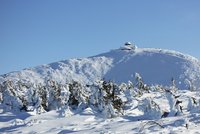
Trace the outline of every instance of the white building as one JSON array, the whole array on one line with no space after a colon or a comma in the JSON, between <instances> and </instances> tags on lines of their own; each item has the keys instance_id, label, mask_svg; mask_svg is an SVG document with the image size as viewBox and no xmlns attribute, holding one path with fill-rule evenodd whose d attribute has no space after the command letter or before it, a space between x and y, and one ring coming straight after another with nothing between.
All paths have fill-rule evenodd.
<instances>
[{"instance_id":1,"label":"white building","mask_svg":"<svg viewBox=\"0 0 200 134\"><path fill-rule=\"evenodd\" d=\"M122 48L121 46L121 50L133 50L137 49L137 46L132 44L130 43L132 42L126 42Z\"/></svg>"}]
</instances>

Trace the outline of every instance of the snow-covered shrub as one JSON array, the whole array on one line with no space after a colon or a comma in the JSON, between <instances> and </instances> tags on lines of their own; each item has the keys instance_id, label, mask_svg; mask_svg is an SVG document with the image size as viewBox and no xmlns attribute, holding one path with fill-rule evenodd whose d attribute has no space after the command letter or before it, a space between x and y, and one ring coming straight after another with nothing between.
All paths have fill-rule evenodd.
<instances>
[{"instance_id":1,"label":"snow-covered shrub","mask_svg":"<svg viewBox=\"0 0 200 134\"><path fill-rule=\"evenodd\" d=\"M173 85L171 86L170 87L165 89L165 94L167 99L170 106L169 116L177 116L181 114L182 114L183 110L183 107L181 105L182 101L179 100L179 97L181 96L177 95L176 94L176 93L178 89L177 90L176 86Z\"/></svg>"},{"instance_id":2,"label":"snow-covered shrub","mask_svg":"<svg viewBox=\"0 0 200 134\"><path fill-rule=\"evenodd\" d=\"M138 90L139 91L137 91L139 96L141 96L143 93L148 92L149 92L149 86L146 84L144 82L142 78L139 73L135 73L136 86Z\"/></svg>"},{"instance_id":3,"label":"snow-covered shrub","mask_svg":"<svg viewBox=\"0 0 200 134\"><path fill-rule=\"evenodd\" d=\"M8 81L4 81L2 87L2 93L3 97L1 98L3 98L2 103L4 107L4 110L7 111L13 110L17 111L21 109L23 106L21 98L22 100L22 96L20 96L20 91L15 85L12 81L6 80Z\"/></svg>"},{"instance_id":4,"label":"snow-covered shrub","mask_svg":"<svg viewBox=\"0 0 200 134\"><path fill-rule=\"evenodd\" d=\"M120 95L120 90L118 86L119 85L114 84L113 82L109 82L102 80L103 81L99 81L96 86L93 86L92 94L90 95L89 102L92 106L97 108L98 111L102 112L105 117L109 117L110 118L115 117L121 115L123 110L122 111L123 103L121 99L118 95L119 93Z\"/></svg>"},{"instance_id":5,"label":"snow-covered shrub","mask_svg":"<svg viewBox=\"0 0 200 134\"><path fill-rule=\"evenodd\" d=\"M136 80L134 85L130 80L128 83L123 83L118 86L116 83L109 81L101 80L91 85L85 85L76 81L69 82L64 84L63 83L59 83L53 80L47 80L46 82L37 84L26 81L18 80L20 81L12 81L6 80L0 84L0 102L4 109L8 111L12 110L19 111L26 111L28 112L33 111L38 114L52 110L57 110L63 116L67 116L75 110L76 112L81 111L88 107L99 112L104 116L108 118L112 118L118 116L124 115L128 112L130 113L135 110L137 111L139 110L144 113L143 118L150 117L153 119L158 118L162 118L170 116L177 116L182 114L186 110L193 112L198 111L200 107L199 98L195 96L196 97L186 97L191 99L185 100L179 96L179 91L176 87L175 80L172 80L172 85L168 87L165 87L161 85L157 85L147 86L143 81L141 76L137 72L135 76ZM183 104L183 101L188 101ZM163 102L159 102L160 99ZM164 104L167 107L163 107Z\"/></svg>"},{"instance_id":6,"label":"snow-covered shrub","mask_svg":"<svg viewBox=\"0 0 200 134\"><path fill-rule=\"evenodd\" d=\"M194 113L195 112L199 112L200 110L200 100L194 97L189 97L189 102L187 108L189 111Z\"/></svg>"},{"instance_id":7,"label":"snow-covered shrub","mask_svg":"<svg viewBox=\"0 0 200 134\"><path fill-rule=\"evenodd\" d=\"M153 119L158 119L162 117L163 113L163 112L159 105L154 101L153 100L152 98L145 98L145 99L140 101L138 107L138 109L142 111L144 114L144 118Z\"/></svg>"}]
</instances>

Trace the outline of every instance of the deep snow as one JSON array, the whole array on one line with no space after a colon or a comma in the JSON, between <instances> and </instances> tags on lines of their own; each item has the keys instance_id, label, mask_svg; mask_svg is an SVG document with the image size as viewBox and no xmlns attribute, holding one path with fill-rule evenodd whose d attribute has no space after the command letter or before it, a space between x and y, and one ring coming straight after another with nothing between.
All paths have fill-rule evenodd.
<instances>
[{"instance_id":1,"label":"deep snow","mask_svg":"<svg viewBox=\"0 0 200 134\"><path fill-rule=\"evenodd\" d=\"M180 100L184 101L183 105L184 109L183 114L176 116L170 116L166 118L157 119L155 113L148 114L148 113L145 114L139 110L135 106L135 102L133 101L129 104L130 108L125 110L125 115L119 117L111 118L103 118L100 113L94 111L89 107L80 112L76 113L69 112L65 117L60 116L59 112L54 110L49 112L36 115L32 112L25 113L23 112L19 113L9 112L3 113L5 112L0 111L0 133L35 133L53 133L51 134L57 133L61 134L70 133L79 133L83 134L94 133L118 133L122 134L127 133L127 134L140 133L180 133L184 134L190 133L194 133L198 134L200 127L200 115L199 106L192 106L189 102L189 97L194 97L200 101L199 92L192 92L187 90L183 90L177 93L181 96ZM170 106L169 100L165 100L166 96L160 92L151 92L143 95L141 99L149 97L153 98L161 107L166 107L167 110ZM191 107L194 111L188 111Z\"/></svg>"},{"instance_id":2,"label":"deep snow","mask_svg":"<svg viewBox=\"0 0 200 134\"><path fill-rule=\"evenodd\" d=\"M34 111L30 112L11 111L6 111L3 99L9 102L9 98L6 96L2 97L4 91L0 90L0 133L57 133L61 134L68 133L199 133L200 125L200 93L199 89L200 83L200 62L194 57L170 50L166 50L150 48L137 48L131 49L122 47L118 49L105 53L87 58L75 59L71 59L26 69L17 72L13 72L0 76L0 83L2 86L4 81L12 81L16 84L19 80L23 83L33 83L36 85L40 83L44 83L50 79L62 84L68 82L77 81L83 84L93 84L102 79L113 81L117 83L132 81L134 85L136 85L135 74L140 74L143 78L144 82L149 85L155 85L150 87L149 91L139 91L137 87L131 88L122 86L123 91L120 91L120 97L125 103L122 115L112 118L108 118L90 106L86 107L79 111L66 109L65 116L61 116L60 110L53 110L43 113L38 114ZM22 90L17 89L17 95L27 97L26 93L33 92L31 88L24 88L23 86ZM168 113L167 114L166 118L161 117L164 112ZM174 81L177 87L176 89L173 84ZM7 94L11 94L10 92L6 92ZM63 87L64 90L68 91ZM169 91L165 89L170 89Z\"/></svg>"}]
</instances>

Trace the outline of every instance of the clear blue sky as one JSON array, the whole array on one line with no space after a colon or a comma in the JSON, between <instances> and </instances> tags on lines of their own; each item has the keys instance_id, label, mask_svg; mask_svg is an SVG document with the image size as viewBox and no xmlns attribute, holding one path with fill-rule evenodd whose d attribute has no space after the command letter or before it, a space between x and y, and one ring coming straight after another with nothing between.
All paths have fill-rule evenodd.
<instances>
[{"instance_id":1,"label":"clear blue sky","mask_svg":"<svg viewBox=\"0 0 200 134\"><path fill-rule=\"evenodd\" d=\"M31 67L70 58L79 57L86 57L108 51L111 49L118 48L126 41L134 42L139 47L151 47L169 49L175 50L192 55L200 59L200 0L114 0L32 0L0 0L0 74L3 74L12 71L20 70L27 67Z\"/></svg>"}]
</instances>

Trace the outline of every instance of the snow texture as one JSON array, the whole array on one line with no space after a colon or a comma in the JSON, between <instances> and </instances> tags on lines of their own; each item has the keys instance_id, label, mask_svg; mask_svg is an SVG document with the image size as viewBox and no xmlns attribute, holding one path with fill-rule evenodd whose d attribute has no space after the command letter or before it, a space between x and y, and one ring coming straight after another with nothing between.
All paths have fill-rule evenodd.
<instances>
[{"instance_id":1,"label":"snow texture","mask_svg":"<svg viewBox=\"0 0 200 134\"><path fill-rule=\"evenodd\" d=\"M76 59L71 59L26 69L19 71L6 74L0 76L0 133L56 133L60 134L71 133L166 133L199 133L200 125L200 64L199 60L191 56L174 51L150 48L140 48L128 45L106 53L86 58Z\"/></svg>"},{"instance_id":2,"label":"snow texture","mask_svg":"<svg viewBox=\"0 0 200 134\"><path fill-rule=\"evenodd\" d=\"M50 79L60 82L64 83L67 81L69 82L73 80L78 81L82 83L93 83L98 80L105 78L107 80L111 80L118 83L127 82L134 79L133 77L135 73L139 73L143 78L145 83L155 85L155 84L168 85L170 84L173 78L176 82L178 87L182 89L189 89L192 83L194 89L200 87L200 64L199 60L191 56L180 53L175 51L158 49L150 48L139 48L127 50L121 49L114 50L95 56L87 58L75 59L66 60L45 65L38 66L34 68L25 69L21 71L9 73L4 75L0 76L0 82L7 80L17 81L19 80L24 81L28 81L32 83L43 83Z\"/></svg>"}]
</instances>

